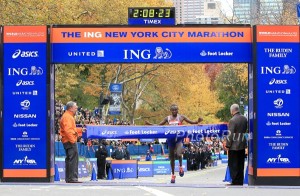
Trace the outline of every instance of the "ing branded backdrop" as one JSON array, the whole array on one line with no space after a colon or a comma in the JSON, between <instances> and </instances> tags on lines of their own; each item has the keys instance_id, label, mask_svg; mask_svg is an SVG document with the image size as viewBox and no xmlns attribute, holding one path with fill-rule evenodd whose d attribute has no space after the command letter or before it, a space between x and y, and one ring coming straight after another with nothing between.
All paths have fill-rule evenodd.
<instances>
[{"instance_id":1,"label":"ing branded backdrop","mask_svg":"<svg viewBox=\"0 0 300 196\"><path fill-rule=\"evenodd\" d=\"M3 52L4 56L3 65L3 136L3 149L2 153L3 173L3 178L43 178L47 177L47 162L48 158L47 149L47 91L47 84L46 80L47 76L47 26L8 26L3 28Z\"/></svg>"},{"instance_id":2,"label":"ing branded backdrop","mask_svg":"<svg viewBox=\"0 0 300 196\"><path fill-rule=\"evenodd\" d=\"M50 138L47 134L49 115L53 109L48 111L49 100L54 100L54 92L47 93L48 86L47 82L50 76L48 71L47 62L64 64L69 63L212 63L254 63L250 68L253 78L250 78L249 97L251 103L249 109L250 125L250 167L254 170L249 173L254 177L254 181L260 178L271 177L273 181L280 180L277 184L284 183L299 184L300 169L299 156L299 86L299 26L256 26L253 34L251 26L191 26L159 27L87 26L83 27L65 26L54 26L49 29L45 26L18 26L4 27L3 36L3 109L2 152L3 178L42 178L48 175L52 163L48 165L50 144ZM47 43L51 43L51 60L47 54ZM295 177L283 182L280 177ZM46 39L48 29L50 33L51 41ZM272 180L267 182L260 181L261 184L273 184ZM252 37L254 33L254 47L252 47ZM54 90L52 82L50 89Z\"/></svg>"},{"instance_id":3,"label":"ing branded backdrop","mask_svg":"<svg viewBox=\"0 0 300 196\"><path fill-rule=\"evenodd\" d=\"M299 140L300 142L299 133L299 113L300 109L299 104L299 56L300 52L299 37L299 26L257 26L255 30L256 36L256 78L256 92L255 96L257 100L256 111L257 120L256 129L257 129L256 138L258 148L256 156L257 166L257 176L266 177L278 176L287 177L299 177L300 173L299 148L300 150Z\"/></svg>"}]
</instances>

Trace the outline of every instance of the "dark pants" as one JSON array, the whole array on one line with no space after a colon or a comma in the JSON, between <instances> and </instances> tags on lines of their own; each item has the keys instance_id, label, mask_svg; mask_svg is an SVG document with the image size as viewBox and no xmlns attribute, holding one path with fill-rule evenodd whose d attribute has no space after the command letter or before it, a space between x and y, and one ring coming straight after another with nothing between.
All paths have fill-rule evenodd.
<instances>
[{"instance_id":1,"label":"dark pants","mask_svg":"<svg viewBox=\"0 0 300 196\"><path fill-rule=\"evenodd\" d=\"M66 182L73 181L78 181L78 154L77 143L73 144L69 142L65 142L67 143L63 143L64 148L66 153L65 164L65 180Z\"/></svg>"},{"instance_id":2,"label":"dark pants","mask_svg":"<svg viewBox=\"0 0 300 196\"><path fill-rule=\"evenodd\" d=\"M245 150L241 150L235 151L233 150L229 150L228 157L228 164L230 172L230 175L232 180L232 184L237 185L243 185L244 175L244 170L245 154Z\"/></svg>"},{"instance_id":3,"label":"dark pants","mask_svg":"<svg viewBox=\"0 0 300 196\"><path fill-rule=\"evenodd\" d=\"M100 179L104 179L106 176L105 171L106 159L105 157L103 158L97 158L97 165L98 169L97 178Z\"/></svg>"}]
</instances>

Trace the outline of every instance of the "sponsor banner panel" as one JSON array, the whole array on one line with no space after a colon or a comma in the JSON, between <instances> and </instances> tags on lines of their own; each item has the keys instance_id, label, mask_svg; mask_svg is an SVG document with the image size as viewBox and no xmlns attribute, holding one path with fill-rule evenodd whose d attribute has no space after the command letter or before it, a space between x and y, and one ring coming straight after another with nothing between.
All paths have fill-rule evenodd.
<instances>
[{"instance_id":1,"label":"sponsor banner panel","mask_svg":"<svg viewBox=\"0 0 300 196\"><path fill-rule=\"evenodd\" d=\"M215 43L215 42L238 43L251 43L251 27L178 27L121 27L123 26L115 27L95 27L93 28L60 28L55 27L51 29L51 42L54 43L165 43L169 42L178 43L194 42L198 43L209 42Z\"/></svg>"},{"instance_id":2,"label":"sponsor banner panel","mask_svg":"<svg viewBox=\"0 0 300 196\"><path fill-rule=\"evenodd\" d=\"M162 175L167 174L167 175L171 174L171 170L170 161L153 161L153 165L154 175ZM182 166L185 172L187 172L187 160L182 160ZM177 160L175 160L175 172L179 172L179 161Z\"/></svg>"},{"instance_id":3,"label":"sponsor banner panel","mask_svg":"<svg viewBox=\"0 0 300 196\"><path fill-rule=\"evenodd\" d=\"M7 173L13 170L25 171L12 177L24 176L27 171L40 171L46 175L47 148L46 127L47 123L46 84L47 73L46 64L46 54L47 50L46 37L46 27L29 27L4 27L5 37L3 46L4 52L3 77L4 77L3 88L4 91L3 96L4 107L3 118L3 143L4 147L3 156L3 167L6 171L7 177L12 176Z\"/></svg>"},{"instance_id":4,"label":"sponsor banner panel","mask_svg":"<svg viewBox=\"0 0 300 196\"><path fill-rule=\"evenodd\" d=\"M154 175L160 175L169 174L167 175L171 174L171 170L170 161L153 161L153 165Z\"/></svg>"},{"instance_id":5,"label":"sponsor banner panel","mask_svg":"<svg viewBox=\"0 0 300 196\"><path fill-rule=\"evenodd\" d=\"M89 175L88 170L86 166L86 162L84 161L79 161L78 166L78 177L80 178L84 177L88 177Z\"/></svg>"},{"instance_id":6,"label":"sponsor banner panel","mask_svg":"<svg viewBox=\"0 0 300 196\"><path fill-rule=\"evenodd\" d=\"M137 178L137 160L113 160L111 161L111 165L113 172L114 178L119 178L120 174L121 172L123 176L121 177L126 178Z\"/></svg>"},{"instance_id":7,"label":"sponsor banner panel","mask_svg":"<svg viewBox=\"0 0 300 196\"><path fill-rule=\"evenodd\" d=\"M299 157L299 150L299 132L299 109L300 111L299 98L300 94L298 89L299 83L299 55L300 51L299 38L299 27L279 27L273 28L261 26L257 29L258 44L257 45L257 119L257 136L258 154L257 161L258 175L265 176L273 176L278 174L277 169L284 171L299 169L300 162ZM290 176L287 171L286 176Z\"/></svg>"},{"instance_id":8,"label":"sponsor banner panel","mask_svg":"<svg viewBox=\"0 0 300 196\"><path fill-rule=\"evenodd\" d=\"M55 164L56 164L58 168L59 176L61 179L65 179L65 160L62 158L55 158Z\"/></svg>"},{"instance_id":9,"label":"sponsor banner panel","mask_svg":"<svg viewBox=\"0 0 300 196\"><path fill-rule=\"evenodd\" d=\"M92 167L94 167L96 172L97 172L97 159L94 158L88 159L83 160L85 159L80 158L78 164L78 177L80 178L87 177L91 175ZM59 175L60 179L65 179L65 160L64 158L60 158L56 157L55 160L55 164L57 164L58 168Z\"/></svg>"},{"instance_id":10,"label":"sponsor banner panel","mask_svg":"<svg viewBox=\"0 0 300 196\"><path fill-rule=\"evenodd\" d=\"M153 177L154 174L153 169L153 165L152 161L138 161L138 177Z\"/></svg>"},{"instance_id":11,"label":"sponsor banner panel","mask_svg":"<svg viewBox=\"0 0 300 196\"><path fill-rule=\"evenodd\" d=\"M176 137L178 138L182 137L186 138L187 137L194 141L198 141L206 137L220 137L224 136L228 134L228 128L227 124L208 124L204 125L198 125L176 126L112 126L90 125L86 125L86 132L83 133L83 137L88 138L118 139L135 138L172 138Z\"/></svg>"},{"instance_id":12,"label":"sponsor banner panel","mask_svg":"<svg viewBox=\"0 0 300 196\"><path fill-rule=\"evenodd\" d=\"M252 58L251 53L252 47L251 43L225 43L219 42L201 43L201 44L193 42L180 43L176 42L165 43L161 42L149 43L121 43L113 42L111 43L56 43L52 44L52 63L120 63L118 62L127 63L134 63L153 62L166 63L209 62L251 62Z\"/></svg>"}]
</instances>

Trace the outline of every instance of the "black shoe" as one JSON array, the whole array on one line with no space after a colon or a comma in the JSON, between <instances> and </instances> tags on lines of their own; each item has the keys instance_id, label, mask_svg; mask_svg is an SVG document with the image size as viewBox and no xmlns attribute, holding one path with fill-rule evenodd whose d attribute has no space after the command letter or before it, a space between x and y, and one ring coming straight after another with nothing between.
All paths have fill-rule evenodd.
<instances>
[{"instance_id":1,"label":"black shoe","mask_svg":"<svg viewBox=\"0 0 300 196\"><path fill-rule=\"evenodd\" d=\"M243 186L243 184L236 184L230 183L232 184L227 184L224 186Z\"/></svg>"},{"instance_id":2,"label":"black shoe","mask_svg":"<svg viewBox=\"0 0 300 196\"><path fill-rule=\"evenodd\" d=\"M66 181L66 183L83 183L80 181Z\"/></svg>"}]
</instances>

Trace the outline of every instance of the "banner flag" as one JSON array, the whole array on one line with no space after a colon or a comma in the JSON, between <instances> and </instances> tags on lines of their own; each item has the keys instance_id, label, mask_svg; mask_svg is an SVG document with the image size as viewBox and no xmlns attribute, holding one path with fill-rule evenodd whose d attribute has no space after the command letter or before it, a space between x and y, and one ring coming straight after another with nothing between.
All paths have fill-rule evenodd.
<instances>
[{"instance_id":1,"label":"banner flag","mask_svg":"<svg viewBox=\"0 0 300 196\"><path fill-rule=\"evenodd\" d=\"M177 137L178 138L187 137L191 139L191 141L196 141L200 140L205 137L220 137L228 135L228 127L226 123L222 124L213 124L197 125L175 126L121 126L99 125L86 125L86 130L83 134L83 137L88 138L116 139L135 138L173 138Z\"/></svg>"},{"instance_id":2,"label":"banner flag","mask_svg":"<svg viewBox=\"0 0 300 196\"><path fill-rule=\"evenodd\" d=\"M110 99L109 114L112 115L119 115L121 114L121 110L122 92L122 84L111 83L109 88L111 93L110 94Z\"/></svg>"}]
</instances>

